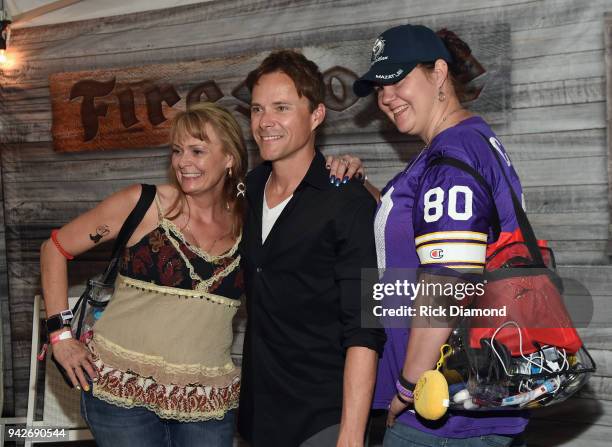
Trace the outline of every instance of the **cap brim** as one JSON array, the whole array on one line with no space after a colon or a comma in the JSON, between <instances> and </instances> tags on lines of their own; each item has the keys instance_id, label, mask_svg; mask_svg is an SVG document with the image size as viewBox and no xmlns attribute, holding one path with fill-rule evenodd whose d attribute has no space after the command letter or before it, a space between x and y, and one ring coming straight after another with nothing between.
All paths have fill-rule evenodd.
<instances>
[{"instance_id":1,"label":"cap brim","mask_svg":"<svg viewBox=\"0 0 612 447\"><path fill-rule=\"evenodd\" d=\"M418 63L394 63L390 64L378 63L371 67L369 71L353 83L353 90L356 95L360 97L368 96L374 89L375 85L389 85L397 83L405 77Z\"/></svg>"}]
</instances>

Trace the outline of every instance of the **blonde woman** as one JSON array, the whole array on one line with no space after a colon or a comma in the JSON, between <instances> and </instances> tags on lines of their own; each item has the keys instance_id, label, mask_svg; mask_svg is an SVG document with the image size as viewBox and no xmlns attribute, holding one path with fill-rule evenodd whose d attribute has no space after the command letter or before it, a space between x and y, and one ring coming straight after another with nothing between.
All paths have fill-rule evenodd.
<instances>
[{"instance_id":1,"label":"blonde woman","mask_svg":"<svg viewBox=\"0 0 612 447\"><path fill-rule=\"evenodd\" d=\"M244 200L243 182L247 168L247 154L240 128L229 112L211 103L201 103L173 118L170 136L171 150L170 183L158 186L155 200L129 240L121 262L114 296L95 327L93 339L87 345L69 337L67 327L49 334L57 340L52 347L55 358L67 371L74 385L82 391L82 413L100 447L170 446L231 446L234 432L234 410L238 403L240 373L231 360L232 320L240 304L243 287L238 248L241 237ZM41 248L41 277L48 317L67 310L67 258L89 251L100 242L114 239L140 196L141 185L133 185L110 196L94 208L60 228Z\"/></svg>"}]
</instances>

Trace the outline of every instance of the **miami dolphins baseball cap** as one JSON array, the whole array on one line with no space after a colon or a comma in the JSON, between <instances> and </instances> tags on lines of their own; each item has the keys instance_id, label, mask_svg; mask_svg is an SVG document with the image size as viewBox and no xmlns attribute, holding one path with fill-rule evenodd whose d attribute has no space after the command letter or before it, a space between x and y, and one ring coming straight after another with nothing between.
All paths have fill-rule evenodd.
<instances>
[{"instance_id":1,"label":"miami dolphins baseball cap","mask_svg":"<svg viewBox=\"0 0 612 447\"><path fill-rule=\"evenodd\" d=\"M370 94L373 90L375 85L388 85L397 83L402 79L420 63L431 62L442 59L449 63L453 60L448 50L440 38L430 28L420 25L401 25L389 29L382 33L376 40L372 49L370 70L353 83L353 91L357 96L364 97Z\"/></svg>"}]
</instances>

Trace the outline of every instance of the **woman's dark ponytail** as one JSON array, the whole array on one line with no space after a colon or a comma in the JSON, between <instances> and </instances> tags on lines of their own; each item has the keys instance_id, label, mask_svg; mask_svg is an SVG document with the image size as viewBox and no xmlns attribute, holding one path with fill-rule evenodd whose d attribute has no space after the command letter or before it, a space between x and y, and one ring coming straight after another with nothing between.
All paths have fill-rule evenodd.
<instances>
[{"instance_id":1,"label":"woman's dark ponytail","mask_svg":"<svg viewBox=\"0 0 612 447\"><path fill-rule=\"evenodd\" d=\"M460 100L466 99L466 85L471 81L485 72L485 70L479 62L472 56L472 52L468 44L456 35L453 31L444 28L436 32L441 39L453 58L452 62L448 64L449 68L449 77L454 88L455 92Z\"/></svg>"}]
</instances>

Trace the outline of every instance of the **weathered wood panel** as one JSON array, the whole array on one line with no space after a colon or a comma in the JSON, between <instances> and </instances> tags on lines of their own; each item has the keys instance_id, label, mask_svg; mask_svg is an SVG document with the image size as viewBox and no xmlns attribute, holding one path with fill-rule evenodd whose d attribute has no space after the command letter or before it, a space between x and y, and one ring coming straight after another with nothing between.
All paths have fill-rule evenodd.
<instances>
[{"instance_id":1,"label":"weathered wood panel","mask_svg":"<svg viewBox=\"0 0 612 447\"><path fill-rule=\"evenodd\" d=\"M534 82L527 84L521 84L513 85L512 91L513 101L513 108L516 109L554 105L561 105L571 103L582 103L599 102L605 100L605 80L601 77L590 77L577 79L541 82Z\"/></svg>"},{"instance_id":2,"label":"weathered wood panel","mask_svg":"<svg viewBox=\"0 0 612 447\"><path fill-rule=\"evenodd\" d=\"M508 4L504 10L486 7L475 11L470 9L470 13L460 16L463 21L467 21L470 25L474 23L489 23L495 20L500 16L509 21L517 24L516 29L523 30L540 26L539 19L543 13L550 18L550 23L564 25L589 20L596 20L605 1L600 0L592 3L591 8L583 8L578 4L566 1L560 2L519 2L513 5ZM360 16L360 11L369 15L372 11L364 11L365 5L360 2L350 2L351 13L356 16ZM430 25L435 26L439 23L443 25L448 25L448 18L443 16L427 17ZM53 39L56 33L61 35L63 29L49 29L49 43L55 43ZM291 5L284 5L283 13L288 14L295 13L291 9ZM192 23L199 20L197 13L184 22ZM155 39L160 33L156 35L149 35L147 41ZM67 41L66 46L74 47L71 41ZM99 29L101 25L96 21L93 25ZM204 39L210 39L208 33L204 33ZM404 19L398 18L398 22L411 18L407 17ZM112 26L114 23L105 23L105 26ZM412 7L405 12L413 12ZM455 17L460 13L450 13ZM337 28L342 23L334 23ZM161 21L158 16L156 25ZM493 10L498 14L490 14ZM573 10L573 15L567 12ZM351 14L346 16L351 20ZM172 22L172 16L167 20ZM150 46L155 46L154 40ZM335 4L340 5L340 1ZM376 21L372 23L376 26ZM105 33L108 28L104 28ZM568 66L573 64L564 64Z\"/></svg>"},{"instance_id":3,"label":"weathered wood panel","mask_svg":"<svg viewBox=\"0 0 612 447\"><path fill-rule=\"evenodd\" d=\"M603 50L592 50L575 53L567 53L548 55L543 55L538 57L519 59L513 59L513 82L517 84L528 84L534 82L548 82L587 78L601 76L604 71Z\"/></svg>"},{"instance_id":4,"label":"weathered wood panel","mask_svg":"<svg viewBox=\"0 0 612 447\"><path fill-rule=\"evenodd\" d=\"M475 0L464 2L460 5L453 2L445 2L435 5L422 0L411 2L410 8L401 8L396 2L379 2L375 12L366 1L334 1L334 14L329 14L329 2L257 2L242 2L241 6L248 4L249 20L260 25L256 28L240 27L245 13L237 13L236 3L217 7L214 12L204 12L199 8L187 7L175 11L162 18L148 13L139 15L139 22L144 24L141 30L125 18L105 22L103 27L96 21L85 21L81 29L66 29L59 26L48 27L44 35L48 40L38 38L30 32L18 37L26 41L30 41L37 46L31 50L41 53L40 46L49 43L58 46L63 42L66 57L76 57L88 54L96 55L115 52L118 47L128 51L142 52L150 48L143 42L150 42L152 47L179 47L183 45L200 45L214 41L223 27L235 27L238 38L260 37L259 29L267 29L271 22L284 24L284 32L298 32L310 29L310 24L315 23L323 29L330 30L356 24L354 19L367 17L374 33L392 17L398 24L416 18L433 26L447 24L449 18L461 17L463 21L471 24L492 22L500 16L516 25L520 31L545 28L552 26L561 27L557 33L569 33L563 26L597 20L600 16L600 11L605 2L600 0L593 2L590 8L583 8L581 4L569 1L530 2L526 1L501 1L489 2L485 5ZM71 43L78 32L88 35L104 32L104 43L88 48L76 48ZM192 25L213 19L218 24L216 28L210 28L210 33L191 33ZM156 26L176 27L172 30L173 40L147 33L149 28ZM568 46L563 41L552 48L545 46L546 50L561 49ZM116 33L117 41L107 40L109 33ZM297 13L305 20L285 20L294 18ZM575 41L570 43L571 50L576 45ZM50 51L48 56L58 58ZM15 37L16 44L22 43ZM546 13L546 20L540 19ZM190 35L181 39L184 34Z\"/></svg>"},{"instance_id":5,"label":"weathered wood panel","mask_svg":"<svg viewBox=\"0 0 612 447\"><path fill-rule=\"evenodd\" d=\"M606 117L608 136L608 160L607 164L608 182L608 193L609 203L608 208L610 212L610 216L612 221L612 11L605 15L604 22L604 32L606 71L607 86L607 102ZM609 239L609 244L607 250L607 254L612 256L612 225L610 225L608 233Z\"/></svg>"},{"instance_id":6,"label":"weathered wood panel","mask_svg":"<svg viewBox=\"0 0 612 447\"><path fill-rule=\"evenodd\" d=\"M609 445L610 437L612 433L612 402L589 399L580 399L576 398L564 404L534 411L532 419L528 427L526 441L529 446L547 447L551 446L578 447L588 446L601 447Z\"/></svg>"},{"instance_id":7,"label":"weathered wood panel","mask_svg":"<svg viewBox=\"0 0 612 447\"><path fill-rule=\"evenodd\" d=\"M12 333L12 329L10 307L8 291L8 281L6 257L6 253L4 215L5 204L4 193L2 186L2 171L0 162L0 389L0 416L6 415L9 416L14 414L15 407L13 375L12 352L12 346L11 341ZM6 125L5 103L2 89L0 89L0 134L3 133ZM4 149L0 142L0 152Z\"/></svg>"},{"instance_id":8,"label":"weathered wood panel","mask_svg":"<svg viewBox=\"0 0 612 447\"><path fill-rule=\"evenodd\" d=\"M605 102L539 107L525 109L513 110L512 117L507 125L494 126L495 130L501 134L525 134L551 132L567 132L565 131L605 128Z\"/></svg>"},{"instance_id":9,"label":"weathered wood panel","mask_svg":"<svg viewBox=\"0 0 612 447\"><path fill-rule=\"evenodd\" d=\"M134 15L139 19L137 25L125 23L121 31L110 32L104 28L104 40L82 28L72 31L73 35L61 41L53 40L53 27L45 27L53 45L35 48L37 60L56 60L60 58L54 48L62 49L61 60L86 56L115 55L120 48L122 52L142 52L152 48L167 48L178 49L185 47L218 44L220 55L243 50L234 45L230 48L224 47L228 29L232 29L232 40L245 42L280 32L289 35L310 31L315 27L320 29L317 43L335 41L333 34L340 35L340 30L348 29L355 35L360 35L362 25L370 37L387 24L403 23L409 16L415 17L432 16L443 14L463 16L466 10L483 8L479 0L469 0L461 3L449 2L434 4L421 0L411 2L410 8L402 8L403 3L391 1L380 3L374 11L365 0L332 2L282 2L260 3L253 8L248 1L236 2L228 6L229 11L234 10L234 14L216 14L212 16L194 8L189 16L184 16L182 21L162 21L158 15L150 24L150 14ZM248 20L257 26L244 26L244 14L235 14L236 5L248 6ZM487 4L488 9L498 5L526 2L519 1L495 0ZM163 37L158 33L151 33L151 27L156 21L166 29ZM194 33L192 28L203 21L207 22L207 33ZM84 39L83 46L73 44L76 32ZM368 20L356 21L363 13L367 14ZM15 36L13 44L20 48L19 37ZM85 21L82 26L86 27L90 21ZM23 51L31 51L26 46ZM45 42L43 38L37 42ZM300 20L294 20L299 15Z\"/></svg>"},{"instance_id":10,"label":"weathered wood panel","mask_svg":"<svg viewBox=\"0 0 612 447\"><path fill-rule=\"evenodd\" d=\"M2 172L0 169L0 411L4 414L10 414L13 410L15 403L13 393L14 388L13 383L13 374L11 352L11 323L8 290L7 266L6 259L6 249L4 223L4 208L5 202L1 183L2 177Z\"/></svg>"}]
</instances>

